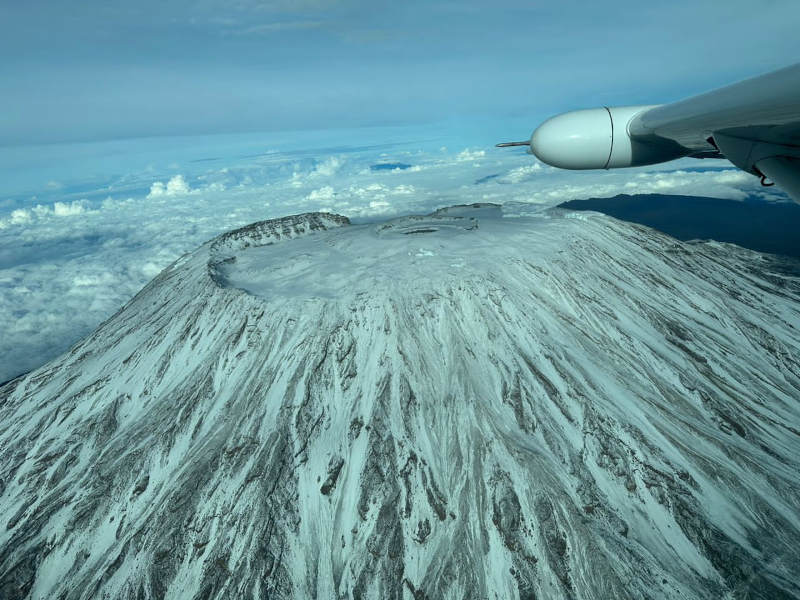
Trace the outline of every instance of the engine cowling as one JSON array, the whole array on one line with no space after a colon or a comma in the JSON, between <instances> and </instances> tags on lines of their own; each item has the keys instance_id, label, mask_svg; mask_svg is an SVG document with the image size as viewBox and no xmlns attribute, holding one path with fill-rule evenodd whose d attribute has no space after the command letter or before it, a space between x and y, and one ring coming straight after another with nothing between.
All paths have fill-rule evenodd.
<instances>
[{"instance_id":1,"label":"engine cowling","mask_svg":"<svg viewBox=\"0 0 800 600\"><path fill-rule=\"evenodd\" d=\"M635 116L655 106L629 106L625 107L609 107L572 111L555 116L542 123L532 134L530 144L532 153L541 161L552 166L567 169L605 169L646 165L675 159L687 154L686 150L668 140L636 140L631 137L628 126Z\"/></svg>"}]
</instances>

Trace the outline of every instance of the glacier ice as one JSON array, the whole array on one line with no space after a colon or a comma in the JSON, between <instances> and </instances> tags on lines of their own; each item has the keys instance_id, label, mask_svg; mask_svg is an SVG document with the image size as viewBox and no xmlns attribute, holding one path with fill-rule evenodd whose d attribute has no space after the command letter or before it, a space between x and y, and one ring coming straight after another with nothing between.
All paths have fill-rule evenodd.
<instances>
[{"instance_id":1,"label":"glacier ice","mask_svg":"<svg viewBox=\"0 0 800 600\"><path fill-rule=\"evenodd\" d=\"M382 223L354 225L338 215L315 213L262 222L220 236L168 267L115 315L63 356L0 389L0 598L798 598L800 589L800 282L776 258L717 243L682 243L649 229L595 214L555 210L527 213L522 207L475 204Z\"/></svg>"}]
</instances>

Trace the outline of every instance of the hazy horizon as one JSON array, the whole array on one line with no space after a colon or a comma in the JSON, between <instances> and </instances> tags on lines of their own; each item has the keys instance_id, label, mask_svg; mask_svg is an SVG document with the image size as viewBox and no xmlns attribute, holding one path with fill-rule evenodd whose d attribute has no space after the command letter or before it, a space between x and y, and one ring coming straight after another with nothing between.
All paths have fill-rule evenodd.
<instances>
[{"instance_id":1,"label":"hazy horizon","mask_svg":"<svg viewBox=\"0 0 800 600\"><path fill-rule=\"evenodd\" d=\"M0 101L0 145L139 137L430 123L448 119L528 119L529 129L551 114L575 108L620 104L645 104L669 102L796 62L794 35L798 14L796 2L773 0L757 10L742 0L724 3L683 1L657 6L619 0L611 8L572 0L552 6L507 0L489 10L474 0L463 2L366 3L362 0L240 0L228 3L217 0L130 3L89 1L72 6L50 1L6 5L0 29L0 50L7 58L0 66L0 76L8 83Z\"/></svg>"}]
</instances>

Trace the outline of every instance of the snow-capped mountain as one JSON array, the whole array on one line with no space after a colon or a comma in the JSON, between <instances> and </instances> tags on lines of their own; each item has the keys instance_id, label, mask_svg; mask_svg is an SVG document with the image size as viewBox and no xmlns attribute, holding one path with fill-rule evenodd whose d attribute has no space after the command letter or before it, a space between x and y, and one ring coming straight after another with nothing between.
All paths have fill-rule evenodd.
<instances>
[{"instance_id":1,"label":"snow-capped mountain","mask_svg":"<svg viewBox=\"0 0 800 600\"><path fill-rule=\"evenodd\" d=\"M800 282L771 257L720 243L681 243L654 231L595 214L559 210L527 214L522 207L479 206L451 208L379 224L351 225L345 217L314 213L259 223L218 237L167 268L120 311L64 356L0 389L0 598L798 598L800 588Z\"/></svg>"}]
</instances>

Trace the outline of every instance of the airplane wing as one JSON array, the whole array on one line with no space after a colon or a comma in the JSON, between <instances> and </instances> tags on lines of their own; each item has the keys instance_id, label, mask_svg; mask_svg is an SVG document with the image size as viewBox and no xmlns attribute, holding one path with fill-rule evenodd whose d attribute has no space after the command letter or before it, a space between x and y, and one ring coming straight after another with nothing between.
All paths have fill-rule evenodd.
<instances>
[{"instance_id":1,"label":"airplane wing","mask_svg":"<svg viewBox=\"0 0 800 600\"><path fill-rule=\"evenodd\" d=\"M547 164L565 169L605 169L653 164L683 157L710 158L725 158L741 169L759 177L765 186L775 182L796 201L800 203L800 63L786 68L671 104L651 106L606 107L568 112L548 119L534 131L529 141L505 143L498 146L529 145L531 153Z\"/></svg>"}]
</instances>

